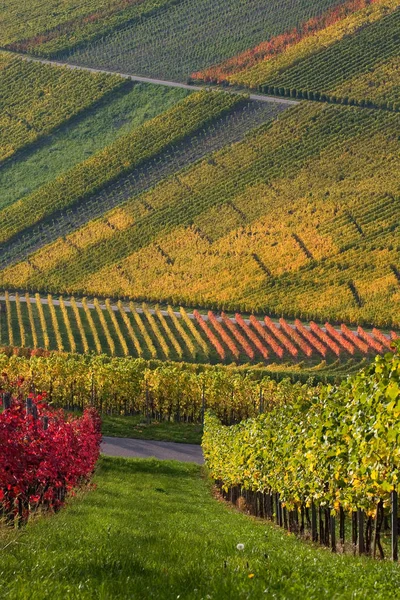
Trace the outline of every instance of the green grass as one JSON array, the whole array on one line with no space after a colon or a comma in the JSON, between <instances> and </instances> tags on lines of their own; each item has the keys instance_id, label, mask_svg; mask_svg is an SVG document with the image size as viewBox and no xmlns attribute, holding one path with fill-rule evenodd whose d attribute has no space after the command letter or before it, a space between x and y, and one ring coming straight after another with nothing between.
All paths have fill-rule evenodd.
<instances>
[{"instance_id":1,"label":"green grass","mask_svg":"<svg viewBox=\"0 0 400 600\"><path fill-rule=\"evenodd\" d=\"M102 415L102 432L104 436L153 440L164 441L178 442L194 444L201 444L202 432L202 425L190 423L161 422L153 421L147 424L145 417L141 415L133 416L118 416Z\"/></svg>"},{"instance_id":2,"label":"green grass","mask_svg":"<svg viewBox=\"0 0 400 600\"><path fill-rule=\"evenodd\" d=\"M3 550L0 571L0 597L10 600L35 600L68 598L82 600L135 599L139 600L206 599L242 599L275 598L289 600L370 598L386 600L397 596L400 583L400 573L398 565L330 553L287 535L273 526L238 513L212 497L209 484L201 477L201 467L173 462L103 458L95 478L96 489L70 501L68 507L56 515L33 522L20 532L5 532L0 541ZM236 550L237 543L245 544L244 551Z\"/></svg>"},{"instance_id":3,"label":"green grass","mask_svg":"<svg viewBox=\"0 0 400 600\"><path fill-rule=\"evenodd\" d=\"M145 84L134 84L128 82L124 87L102 101L92 110L75 119L40 141L35 147L27 152L17 160L10 161L0 170L1 208L28 194L86 159L114 141L169 108L190 93L186 90L175 89Z\"/></svg>"}]
</instances>

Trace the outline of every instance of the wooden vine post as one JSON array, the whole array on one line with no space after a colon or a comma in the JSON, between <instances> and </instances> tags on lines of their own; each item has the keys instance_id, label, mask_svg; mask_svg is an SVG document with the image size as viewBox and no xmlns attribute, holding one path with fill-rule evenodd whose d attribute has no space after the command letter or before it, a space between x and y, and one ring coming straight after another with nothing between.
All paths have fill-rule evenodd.
<instances>
[{"instance_id":1,"label":"wooden vine post","mask_svg":"<svg viewBox=\"0 0 400 600\"><path fill-rule=\"evenodd\" d=\"M364 513L362 509L358 509L357 513L358 531L358 551L360 555L364 554L365 552L364 526Z\"/></svg>"},{"instance_id":2,"label":"wooden vine post","mask_svg":"<svg viewBox=\"0 0 400 600\"><path fill-rule=\"evenodd\" d=\"M392 560L397 562L398 558L398 493L394 488L391 493L391 518L392 540Z\"/></svg>"},{"instance_id":3,"label":"wooden vine post","mask_svg":"<svg viewBox=\"0 0 400 600\"><path fill-rule=\"evenodd\" d=\"M311 505L311 521L312 541L317 543L318 539L317 520L317 514L315 505L314 500L312 500Z\"/></svg>"},{"instance_id":4,"label":"wooden vine post","mask_svg":"<svg viewBox=\"0 0 400 600\"><path fill-rule=\"evenodd\" d=\"M330 524L331 548L332 552L336 552L336 520L335 516L331 514L330 517Z\"/></svg>"},{"instance_id":5,"label":"wooden vine post","mask_svg":"<svg viewBox=\"0 0 400 600\"><path fill-rule=\"evenodd\" d=\"M203 380L202 389L202 394L201 398L202 402L201 415L201 421L204 426L205 410L206 410L205 391L205 383Z\"/></svg>"}]
</instances>

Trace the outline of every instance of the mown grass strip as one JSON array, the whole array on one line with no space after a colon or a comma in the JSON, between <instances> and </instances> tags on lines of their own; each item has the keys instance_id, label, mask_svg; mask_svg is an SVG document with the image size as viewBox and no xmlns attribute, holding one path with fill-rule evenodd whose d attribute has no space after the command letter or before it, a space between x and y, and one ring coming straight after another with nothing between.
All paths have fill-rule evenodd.
<instances>
[{"instance_id":1,"label":"mown grass strip","mask_svg":"<svg viewBox=\"0 0 400 600\"><path fill-rule=\"evenodd\" d=\"M102 458L95 481L97 488L70 501L69 506L55 516L41 519L21 532L5 532L1 537L2 557L0 595L12 600L76 597L82 600L97 598L125 599L130 598L169 600L173 598L189 599L210 597L220 599L277 598L311 600L363 598L372 597L376 600L395 598L400 584L400 572L397 565L382 561L374 563L350 556L334 555L304 543L268 524L258 522L213 499L208 483L201 476L201 467L168 461ZM237 550L238 544L244 544L244 550Z\"/></svg>"}]
</instances>

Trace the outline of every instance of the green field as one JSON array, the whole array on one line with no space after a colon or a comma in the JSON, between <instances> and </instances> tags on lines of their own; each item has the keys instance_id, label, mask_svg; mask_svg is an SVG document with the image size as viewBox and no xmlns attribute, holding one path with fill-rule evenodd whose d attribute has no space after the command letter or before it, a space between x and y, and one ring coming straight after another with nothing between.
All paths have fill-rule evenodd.
<instances>
[{"instance_id":1,"label":"green field","mask_svg":"<svg viewBox=\"0 0 400 600\"><path fill-rule=\"evenodd\" d=\"M272 525L258 522L227 507L212 496L209 484L205 482L198 466L170 462L102 458L95 481L97 488L70 501L68 508L57 515L30 523L23 532L1 532L2 557L0 593L11 600L45 599L66 597L83 599L138 598L172 599L218 598L254 598L261 597L311 600L365 598L387 599L395 597L400 583L398 566L387 562L371 562L349 556L332 555L285 534ZM243 552L236 549L239 543L244 544Z\"/></svg>"}]
</instances>

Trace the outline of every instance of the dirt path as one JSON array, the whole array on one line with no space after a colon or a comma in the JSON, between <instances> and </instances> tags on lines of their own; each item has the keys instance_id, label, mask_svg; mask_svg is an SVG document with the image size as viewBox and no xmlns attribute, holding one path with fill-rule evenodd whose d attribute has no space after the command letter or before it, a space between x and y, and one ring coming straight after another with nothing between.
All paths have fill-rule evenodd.
<instances>
[{"instance_id":1,"label":"dirt path","mask_svg":"<svg viewBox=\"0 0 400 600\"><path fill-rule=\"evenodd\" d=\"M176 82L157 79L128 74L115 71L111 71L78 65L68 63L54 60L42 59L20 54L19 56L25 60L49 65L62 66L74 70L80 70L95 73L101 73L111 75L117 75L123 78L138 82L146 83L156 85L162 85L168 87L185 89L199 91L205 89L205 87L198 86ZM249 97L252 101L282 104L289 106L299 104L298 101L259 94L250 94ZM247 93L214 86L208 89L224 91L233 94Z\"/></svg>"}]
</instances>

